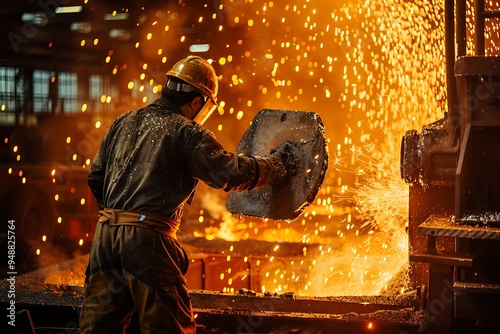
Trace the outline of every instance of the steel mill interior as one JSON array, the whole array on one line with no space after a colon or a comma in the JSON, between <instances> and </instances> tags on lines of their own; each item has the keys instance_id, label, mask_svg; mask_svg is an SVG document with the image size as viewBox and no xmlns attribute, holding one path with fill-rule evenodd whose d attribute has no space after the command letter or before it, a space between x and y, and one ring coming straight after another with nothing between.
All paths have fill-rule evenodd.
<instances>
[{"instance_id":1,"label":"steel mill interior","mask_svg":"<svg viewBox=\"0 0 500 334\"><path fill-rule=\"evenodd\" d=\"M193 1L187 0L18 0L1 3L0 78L0 243L2 247L0 305L7 312L1 323L1 333L79 333L78 317L82 306L84 277L99 210L87 184L88 170L104 135L116 116L155 101L165 84L166 73L178 59L194 54L209 59L219 77L219 106L204 126L212 131L226 149L243 153L268 147L273 140L298 159L312 164L297 164L297 184L279 193L263 189L258 196L225 193L200 182L191 205L185 207L178 239L189 255L190 265L186 277L195 316L197 333L323 334L342 333L497 333L500 329L500 83L500 0L470 0L278 1L234 0ZM136 315L126 333L139 333ZM15 229L15 246L9 240ZM274 130L283 134L269 139ZM258 207L255 197L263 199Z\"/></svg>"}]
</instances>

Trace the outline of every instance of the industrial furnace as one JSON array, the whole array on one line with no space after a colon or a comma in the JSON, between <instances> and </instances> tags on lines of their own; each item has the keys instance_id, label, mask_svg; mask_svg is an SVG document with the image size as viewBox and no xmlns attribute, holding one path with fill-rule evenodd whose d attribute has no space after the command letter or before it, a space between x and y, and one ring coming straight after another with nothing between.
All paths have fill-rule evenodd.
<instances>
[{"instance_id":1,"label":"industrial furnace","mask_svg":"<svg viewBox=\"0 0 500 334\"><path fill-rule=\"evenodd\" d=\"M401 176L410 185L409 224L410 258L412 270L410 275L413 286L427 286L427 333L472 333L498 330L500 309L498 302L500 295L500 191L500 178L498 172L500 165L500 57L485 53L485 20L499 18L499 10L485 9L484 1L476 1L472 13L466 9L467 1L446 1L446 31L448 111L443 119L423 127L421 134L414 130L407 131L403 138L401 150ZM467 13L474 18L475 27L473 36L466 28ZM466 40L474 36L473 53L467 51Z\"/></svg>"}]
</instances>

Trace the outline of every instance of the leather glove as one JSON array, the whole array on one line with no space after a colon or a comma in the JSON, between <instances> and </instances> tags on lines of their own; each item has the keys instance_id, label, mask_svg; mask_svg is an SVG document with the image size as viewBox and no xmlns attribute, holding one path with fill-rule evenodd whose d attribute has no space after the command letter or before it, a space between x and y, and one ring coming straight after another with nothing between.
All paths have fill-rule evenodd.
<instances>
[{"instance_id":1,"label":"leather glove","mask_svg":"<svg viewBox=\"0 0 500 334\"><path fill-rule=\"evenodd\" d=\"M285 178L287 174L287 170L284 162L280 154L276 153L269 157L265 157L255 156L255 157L259 171L259 176L258 180L256 184L253 188L261 188L270 185L276 185L282 182Z\"/></svg>"},{"instance_id":2,"label":"leather glove","mask_svg":"<svg viewBox=\"0 0 500 334\"><path fill-rule=\"evenodd\" d=\"M293 176L297 175L298 170L299 166L298 165L298 161L294 155L294 146L296 146L293 140L288 140L278 147L271 150L271 158L278 159L282 162L286 170L286 174Z\"/></svg>"}]
</instances>

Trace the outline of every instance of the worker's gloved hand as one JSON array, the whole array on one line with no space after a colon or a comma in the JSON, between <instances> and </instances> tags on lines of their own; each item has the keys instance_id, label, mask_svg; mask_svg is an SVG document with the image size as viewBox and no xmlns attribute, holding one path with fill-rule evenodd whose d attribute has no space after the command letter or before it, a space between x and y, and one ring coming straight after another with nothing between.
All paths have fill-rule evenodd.
<instances>
[{"instance_id":1,"label":"worker's gloved hand","mask_svg":"<svg viewBox=\"0 0 500 334\"><path fill-rule=\"evenodd\" d=\"M255 185L252 189L256 189L271 185L276 185L282 182L285 178L287 174L287 170L285 166L284 162L280 155L274 155L269 157L265 157L255 156L255 160L256 160L259 171L259 176L257 181Z\"/></svg>"},{"instance_id":2,"label":"worker's gloved hand","mask_svg":"<svg viewBox=\"0 0 500 334\"><path fill-rule=\"evenodd\" d=\"M261 157L255 156L259 170L259 179L252 189L264 187L270 185L276 185L284 181L287 175L293 176L297 175L299 167L297 163L298 161L294 156L294 141L288 140L279 146L270 150L270 157Z\"/></svg>"},{"instance_id":3,"label":"worker's gloved hand","mask_svg":"<svg viewBox=\"0 0 500 334\"><path fill-rule=\"evenodd\" d=\"M275 170L275 174L274 178L275 178L271 185L276 185L280 183L286 178L287 172L286 163L288 158L288 154L277 151L272 153L270 157L273 167Z\"/></svg>"},{"instance_id":4,"label":"worker's gloved hand","mask_svg":"<svg viewBox=\"0 0 500 334\"><path fill-rule=\"evenodd\" d=\"M271 150L271 157L276 159L280 159L284 165L287 172L286 174L293 176L297 175L298 170L299 166L297 164L297 160L294 155L293 146L294 148L294 141L288 140L281 145Z\"/></svg>"}]
</instances>

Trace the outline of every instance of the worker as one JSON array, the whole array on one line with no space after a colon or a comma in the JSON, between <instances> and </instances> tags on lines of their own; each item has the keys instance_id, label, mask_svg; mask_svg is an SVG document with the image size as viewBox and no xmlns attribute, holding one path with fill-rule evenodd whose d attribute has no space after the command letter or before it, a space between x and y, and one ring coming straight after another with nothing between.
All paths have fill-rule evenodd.
<instances>
[{"instance_id":1,"label":"worker","mask_svg":"<svg viewBox=\"0 0 500 334\"><path fill-rule=\"evenodd\" d=\"M88 184L100 208L98 221L90 253L85 283L84 301L80 317L80 333L124 333L135 309L141 333L196 334L195 324L185 277L189 264L188 256L176 238L185 204L191 202L197 184L200 180L212 187L226 191L246 191L280 183L286 176L286 167L281 156L271 154L267 157L237 154L226 151L213 134L202 125L217 106L218 79L212 65L202 57L190 56L177 62L167 74L167 80L159 98L144 108L127 112L116 119L104 137L89 171Z\"/></svg>"}]
</instances>

